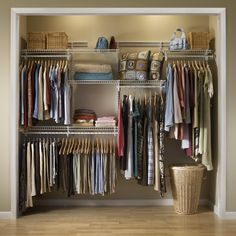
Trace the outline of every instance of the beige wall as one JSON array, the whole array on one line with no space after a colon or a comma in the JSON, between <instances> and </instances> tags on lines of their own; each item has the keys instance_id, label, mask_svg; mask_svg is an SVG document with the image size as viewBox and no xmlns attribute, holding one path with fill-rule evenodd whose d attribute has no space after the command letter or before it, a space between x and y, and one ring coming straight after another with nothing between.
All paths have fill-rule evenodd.
<instances>
[{"instance_id":1,"label":"beige wall","mask_svg":"<svg viewBox=\"0 0 236 236\"><path fill-rule=\"evenodd\" d=\"M97 38L100 36L104 36L109 39L111 35L115 36L116 40L121 41L168 41L174 30L180 27L184 28L186 32L193 31L208 31L208 26L209 20L207 16L121 16L62 16L42 16L40 17L32 16L27 18L27 25L28 31L65 31L68 35L70 41L89 41L89 47L95 47Z\"/></svg>"},{"instance_id":2,"label":"beige wall","mask_svg":"<svg viewBox=\"0 0 236 236\"><path fill-rule=\"evenodd\" d=\"M236 194L236 189L234 185L236 174L235 168L236 164L235 157L235 140L234 136L236 132L236 123L235 92L236 83L234 70L235 66L236 36L236 30L234 26L235 22L236 8L236 2L231 0L220 0L210 1L200 0L196 1L182 0L176 1L172 0L167 2L162 0L151 0L141 1L121 0L117 1L111 0L104 0L98 1L94 0L78 1L69 0L67 1L60 0L54 1L47 1L43 0L39 1L21 0L12 0L8 1L0 0L0 37L1 41L0 46L1 76L0 79L1 84L0 91L1 96L0 105L2 114L0 118L0 129L1 133L0 152L0 211L6 211L10 210L10 174L9 151L11 147L9 137L9 128L11 124L9 122L9 105L10 88L9 84L10 58L10 8L13 7L94 7L165 7L227 7L227 90L227 170L226 168L227 175L227 210L232 211L236 211L236 204L235 200Z\"/></svg>"}]
</instances>

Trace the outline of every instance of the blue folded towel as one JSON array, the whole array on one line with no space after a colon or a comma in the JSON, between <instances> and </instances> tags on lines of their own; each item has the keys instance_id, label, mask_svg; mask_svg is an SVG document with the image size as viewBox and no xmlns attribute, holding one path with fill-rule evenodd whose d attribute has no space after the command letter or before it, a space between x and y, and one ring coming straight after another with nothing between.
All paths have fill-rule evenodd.
<instances>
[{"instance_id":1,"label":"blue folded towel","mask_svg":"<svg viewBox=\"0 0 236 236\"><path fill-rule=\"evenodd\" d=\"M74 79L77 80L112 80L113 78L112 73L88 73L80 72L76 72L74 76Z\"/></svg>"}]
</instances>

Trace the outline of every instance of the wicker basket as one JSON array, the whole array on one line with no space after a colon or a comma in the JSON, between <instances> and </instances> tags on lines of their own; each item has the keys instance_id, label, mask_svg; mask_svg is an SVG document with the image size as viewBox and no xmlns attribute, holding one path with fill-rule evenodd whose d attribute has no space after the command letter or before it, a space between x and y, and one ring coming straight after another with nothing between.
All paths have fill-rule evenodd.
<instances>
[{"instance_id":1,"label":"wicker basket","mask_svg":"<svg viewBox=\"0 0 236 236\"><path fill-rule=\"evenodd\" d=\"M192 214L197 213L201 188L201 185L203 177L203 173L205 168L204 166L199 164L193 165L180 164L178 165L174 165L170 167L170 179L173 198L175 211L179 214Z\"/></svg>"},{"instance_id":2,"label":"wicker basket","mask_svg":"<svg viewBox=\"0 0 236 236\"><path fill-rule=\"evenodd\" d=\"M203 49L205 50L209 49L209 33L207 32L190 32L188 36L189 46L190 44L190 49L201 49L199 50Z\"/></svg>"},{"instance_id":3,"label":"wicker basket","mask_svg":"<svg viewBox=\"0 0 236 236\"><path fill-rule=\"evenodd\" d=\"M50 33L47 33L47 42L46 40L47 47L45 48L50 49L67 49L68 45L68 37L66 33L64 32L54 32Z\"/></svg>"},{"instance_id":4,"label":"wicker basket","mask_svg":"<svg viewBox=\"0 0 236 236\"><path fill-rule=\"evenodd\" d=\"M29 32L28 35L27 44L27 48L30 49L45 49L46 47L46 34L42 32Z\"/></svg>"}]
</instances>

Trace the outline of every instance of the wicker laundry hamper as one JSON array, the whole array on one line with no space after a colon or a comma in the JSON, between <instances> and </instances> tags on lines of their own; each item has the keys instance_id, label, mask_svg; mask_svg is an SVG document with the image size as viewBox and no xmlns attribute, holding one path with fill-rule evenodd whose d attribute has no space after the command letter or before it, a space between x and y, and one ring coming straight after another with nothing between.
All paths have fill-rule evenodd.
<instances>
[{"instance_id":1,"label":"wicker laundry hamper","mask_svg":"<svg viewBox=\"0 0 236 236\"><path fill-rule=\"evenodd\" d=\"M175 211L179 214L192 214L197 213L198 209L201 186L204 171L205 167L200 164L179 164L170 166L170 179L173 198Z\"/></svg>"}]
</instances>

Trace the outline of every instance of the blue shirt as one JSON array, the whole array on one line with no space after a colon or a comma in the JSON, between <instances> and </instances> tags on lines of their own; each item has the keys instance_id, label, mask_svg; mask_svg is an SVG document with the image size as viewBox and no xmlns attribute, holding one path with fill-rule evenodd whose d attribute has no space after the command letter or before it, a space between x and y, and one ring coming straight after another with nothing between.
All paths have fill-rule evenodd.
<instances>
[{"instance_id":1,"label":"blue shirt","mask_svg":"<svg viewBox=\"0 0 236 236\"><path fill-rule=\"evenodd\" d=\"M166 102L165 119L165 123L164 130L169 132L171 127L173 126L174 122L174 113L173 96L173 76L172 69L170 64L169 63L166 69Z\"/></svg>"}]
</instances>

